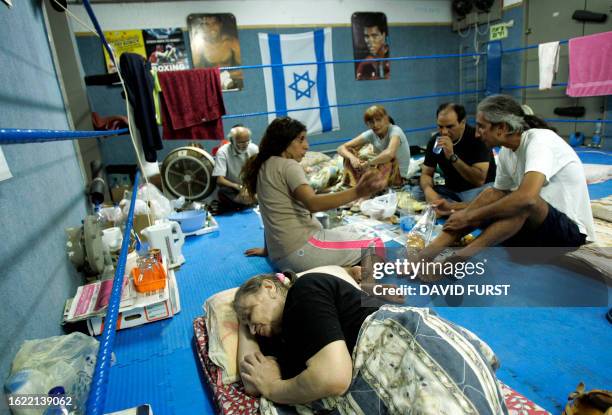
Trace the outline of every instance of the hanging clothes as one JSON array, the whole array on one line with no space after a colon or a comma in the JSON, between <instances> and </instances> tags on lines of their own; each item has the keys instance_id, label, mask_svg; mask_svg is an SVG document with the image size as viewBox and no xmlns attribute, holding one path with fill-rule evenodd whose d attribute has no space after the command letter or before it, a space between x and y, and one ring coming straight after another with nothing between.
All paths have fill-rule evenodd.
<instances>
[{"instance_id":1,"label":"hanging clothes","mask_svg":"<svg viewBox=\"0 0 612 415\"><path fill-rule=\"evenodd\" d=\"M154 104L152 92L153 90L153 79L150 73L150 66L142 56L132 53L123 53L120 58L119 68L126 87L128 101L132 108L133 113L135 117L135 123L140 133L142 146L146 161L151 162L157 162L157 151L163 149L163 145L156 122Z\"/></svg>"},{"instance_id":2,"label":"hanging clothes","mask_svg":"<svg viewBox=\"0 0 612 415\"><path fill-rule=\"evenodd\" d=\"M191 70L158 72L162 93L162 105L163 139L201 139L220 140L224 138L222 118L225 113L218 67Z\"/></svg>"},{"instance_id":3,"label":"hanging clothes","mask_svg":"<svg viewBox=\"0 0 612 415\"><path fill-rule=\"evenodd\" d=\"M612 59L612 31L602 33L570 39L569 42L569 78L566 93L572 97L612 95Z\"/></svg>"}]
</instances>

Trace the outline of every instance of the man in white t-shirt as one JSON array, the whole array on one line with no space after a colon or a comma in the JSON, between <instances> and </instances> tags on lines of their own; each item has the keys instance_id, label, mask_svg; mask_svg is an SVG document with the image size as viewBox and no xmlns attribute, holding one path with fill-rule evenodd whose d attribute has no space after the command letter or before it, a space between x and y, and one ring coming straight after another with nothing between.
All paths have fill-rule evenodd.
<instances>
[{"instance_id":1,"label":"man in white t-shirt","mask_svg":"<svg viewBox=\"0 0 612 415\"><path fill-rule=\"evenodd\" d=\"M577 247L594 240L593 221L586 181L582 164L573 149L542 120L532 115L526 115L519 104L508 96L496 95L485 98L478 106L477 121L477 136L490 147L501 146L494 187L484 191L464 209L453 212L443 227L443 232L421 254L423 258L432 258L445 247L450 245L474 228L482 228L482 234L469 245L455 253L459 258L472 256L484 247L498 245L521 247Z\"/></svg>"},{"instance_id":2,"label":"man in white t-shirt","mask_svg":"<svg viewBox=\"0 0 612 415\"><path fill-rule=\"evenodd\" d=\"M240 177L241 171L247 160L252 156L257 154L259 150L257 145L251 142L251 130L241 125L235 125L230 131L228 135L229 143L224 145L218 149L215 158L215 164L212 175L216 178L218 186L219 211L232 210L238 210L254 203L254 200L247 196Z\"/></svg>"}]
</instances>

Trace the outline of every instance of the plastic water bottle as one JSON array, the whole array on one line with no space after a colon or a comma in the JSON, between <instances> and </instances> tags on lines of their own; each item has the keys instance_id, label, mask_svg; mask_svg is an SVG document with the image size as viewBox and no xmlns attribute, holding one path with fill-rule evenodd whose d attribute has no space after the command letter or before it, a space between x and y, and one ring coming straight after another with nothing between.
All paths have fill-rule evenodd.
<instances>
[{"instance_id":1,"label":"plastic water bottle","mask_svg":"<svg viewBox=\"0 0 612 415\"><path fill-rule=\"evenodd\" d=\"M50 406L44 411L43 415L69 415L69 410L65 405L61 404L57 406ZM51 397L56 397L60 398L66 394L64 387L60 386L56 386L51 389L48 394Z\"/></svg>"},{"instance_id":2,"label":"plastic water bottle","mask_svg":"<svg viewBox=\"0 0 612 415\"><path fill-rule=\"evenodd\" d=\"M443 148L438 146L439 136L437 136L435 141L433 149L433 153L439 155L443 150Z\"/></svg>"},{"instance_id":3,"label":"plastic water bottle","mask_svg":"<svg viewBox=\"0 0 612 415\"><path fill-rule=\"evenodd\" d=\"M591 142L591 146L600 148L602 145L602 139L601 135L602 129L602 123L598 121L595 125L595 131L593 136L592 137ZM599 121L601 121L600 118Z\"/></svg>"}]
</instances>

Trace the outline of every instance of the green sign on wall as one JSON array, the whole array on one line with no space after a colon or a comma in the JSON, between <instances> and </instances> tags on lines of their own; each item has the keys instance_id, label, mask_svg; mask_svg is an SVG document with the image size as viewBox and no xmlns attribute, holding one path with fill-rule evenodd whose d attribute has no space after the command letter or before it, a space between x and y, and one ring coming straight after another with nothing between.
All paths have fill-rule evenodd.
<instances>
[{"instance_id":1,"label":"green sign on wall","mask_svg":"<svg viewBox=\"0 0 612 415\"><path fill-rule=\"evenodd\" d=\"M508 33L507 24L505 23L501 23L494 25L490 26L490 41L499 40L503 39L508 37Z\"/></svg>"}]
</instances>

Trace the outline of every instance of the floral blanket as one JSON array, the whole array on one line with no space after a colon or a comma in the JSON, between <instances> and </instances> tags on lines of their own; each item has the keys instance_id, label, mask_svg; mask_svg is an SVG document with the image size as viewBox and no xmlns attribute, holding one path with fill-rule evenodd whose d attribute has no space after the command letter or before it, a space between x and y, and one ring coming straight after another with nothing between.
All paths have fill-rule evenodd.
<instances>
[{"instance_id":1,"label":"floral blanket","mask_svg":"<svg viewBox=\"0 0 612 415\"><path fill-rule=\"evenodd\" d=\"M327 398L310 404L308 408L300 406L293 407L277 406L264 399L260 399L260 412L265 415L304 414L315 414L321 411L327 414L445 414L508 414L502 391L494 372L499 363L490 348L471 332L439 317L431 310L423 308L384 306L369 317L362 326L353 355L354 366L352 383L347 393L341 397Z\"/></svg>"},{"instance_id":2,"label":"floral blanket","mask_svg":"<svg viewBox=\"0 0 612 415\"><path fill-rule=\"evenodd\" d=\"M286 414L313 414L313 409L304 407L274 406L268 401L255 399L245 394L241 381L225 386L221 380L220 369L208 358L208 339L204 317L199 317L194 320L194 328L197 350L207 383L212 390L218 413L224 415L251 415L260 414L260 404L266 408L261 413ZM547 411L517 392L500 382L499 381L509 415L551 415ZM356 412L363 414L391 413L387 405L380 408L374 408L374 412ZM352 395L358 395L356 382L354 381L350 391ZM417 414L421 410L416 408L405 413ZM340 413L334 410L330 413ZM371 390L367 386L366 390Z\"/></svg>"}]
</instances>

